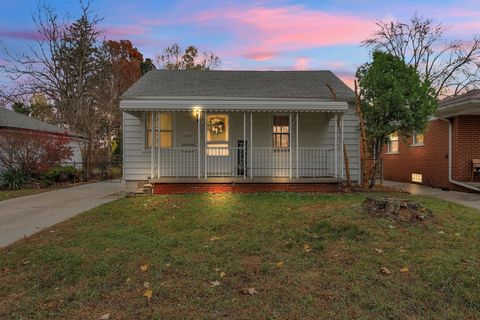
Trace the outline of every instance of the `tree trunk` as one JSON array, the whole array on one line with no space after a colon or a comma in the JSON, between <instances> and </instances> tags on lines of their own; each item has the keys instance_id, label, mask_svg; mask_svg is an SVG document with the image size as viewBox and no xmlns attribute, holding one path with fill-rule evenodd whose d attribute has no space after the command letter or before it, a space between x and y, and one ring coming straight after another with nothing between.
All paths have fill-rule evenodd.
<instances>
[{"instance_id":1,"label":"tree trunk","mask_svg":"<svg viewBox=\"0 0 480 320\"><path fill-rule=\"evenodd\" d=\"M360 97L358 93L357 81L354 81L355 99L355 107L357 115L359 120L360 134L362 152L361 153L361 170L362 174L361 179L361 187L365 189L368 178L368 174L366 168L366 162L368 158L368 150L366 134L365 125L363 115L361 108Z\"/></svg>"}]
</instances>

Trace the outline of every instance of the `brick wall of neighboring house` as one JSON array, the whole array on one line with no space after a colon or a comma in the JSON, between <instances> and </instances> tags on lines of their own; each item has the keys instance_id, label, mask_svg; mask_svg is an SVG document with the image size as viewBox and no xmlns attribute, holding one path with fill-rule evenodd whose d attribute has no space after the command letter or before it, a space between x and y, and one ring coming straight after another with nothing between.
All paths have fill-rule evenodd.
<instances>
[{"instance_id":1,"label":"brick wall of neighboring house","mask_svg":"<svg viewBox=\"0 0 480 320\"><path fill-rule=\"evenodd\" d=\"M422 174L422 184L440 188L450 189L451 185L448 181L448 123L442 120L435 120L428 123L427 129L424 135L424 146L412 146L412 137L402 138L399 139L399 152L396 154L389 154L384 152L383 156L384 160L384 176L386 180L390 180L406 182L412 182L412 173Z\"/></svg>"},{"instance_id":2,"label":"brick wall of neighboring house","mask_svg":"<svg viewBox=\"0 0 480 320\"><path fill-rule=\"evenodd\" d=\"M386 147L383 154L384 162L384 176L386 180L390 180L406 182L412 182L412 173L422 174L422 184L439 188L466 191L468 190L448 182L448 123L443 120L430 121L424 136L424 146L412 146L412 137L404 138L400 138L399 143L399 150L398 154L390 154L386 153ZM454 180L461 181L470 181L471 173L471 159L480 159L480 116L459 116L452 119L452 152L453 158L452 176Z\"/></svg>"},{"instance_id":3,"label":"brick wall of neighboring house","mask_svg":"<svg viewBox=\"0 0 480 320\"><path fill-rule=\"evenodd\" d=\"M452 176L454 180L461 181L471 181L471 169L472 171L471 163L472 159L480 159L480 116L459 116L453 119L453 142L452 146L453 160L453 165ZM476 178L477 182L480 179Z\"/></svg>"}]
</instances>

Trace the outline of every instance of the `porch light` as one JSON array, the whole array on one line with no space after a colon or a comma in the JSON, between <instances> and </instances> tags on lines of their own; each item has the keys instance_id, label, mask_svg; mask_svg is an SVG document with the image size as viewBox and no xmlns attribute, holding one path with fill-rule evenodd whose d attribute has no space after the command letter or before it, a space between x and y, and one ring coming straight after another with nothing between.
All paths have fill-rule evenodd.
<instances>
[{"instance_id":1,"label":"porch light","mask_svg":"<svg viewBox=\"0 0 480 320\"><path fill-rule=\"evenodd\" d=\"M198 119L200 115L201 109L199 108L194 108L192 113L195 118Z\"/></svg>"}]
</instances>

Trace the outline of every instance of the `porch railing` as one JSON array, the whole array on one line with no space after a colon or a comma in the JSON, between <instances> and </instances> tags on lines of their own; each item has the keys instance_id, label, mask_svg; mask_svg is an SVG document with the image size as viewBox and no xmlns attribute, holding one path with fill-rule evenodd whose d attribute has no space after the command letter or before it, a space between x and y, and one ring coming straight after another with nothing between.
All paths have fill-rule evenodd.
<instances>
[{"instance_id":1,"label":"porch railing","mask_svg":"<svg viewBox=\"0 0 480 320\"><path fill-rule=\"evenodd\" d=\"M335 176L335 148L315 148L299 147L298 150L298 169L300 177L331 177Z\"/></svg>"},{"instance_id":2,"label":"porch railing","mask_svg":"<svg viewBox=\"0 0 480 320\"><path fill-rule=\"evenodd\" d=\"M210 147L199 150L195 147L174 147L157 150L155 176L160 177L231 177L235 176L256 177L290 177L295 178L298 173L298 178L307 177L335 177L335 148L318 148L298 147L298 156L293 149L287 148L255 147L251 148L235 147Z\"/></svg>"},{"instance_id":3,"label":"porch railing","mask_svg":"<svg viewBox=\"0 0 480 320\"><path fill-rule=\"evenodd\" d=\"M155 174L160 177L184 177L197 176L198 170L198 149L194 147L174 147L170 148L163 148L158 151L157 171L153 170Z\"/></svg>"}]
</instances>

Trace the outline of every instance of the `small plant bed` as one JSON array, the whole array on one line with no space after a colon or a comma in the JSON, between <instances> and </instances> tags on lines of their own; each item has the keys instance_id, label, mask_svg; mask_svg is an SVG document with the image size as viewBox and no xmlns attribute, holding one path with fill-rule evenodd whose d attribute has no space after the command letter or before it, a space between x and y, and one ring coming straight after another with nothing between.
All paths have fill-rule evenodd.
<instances>
[{"instance_id":1,"label":"small plant bed","mask_svg":"<svg viewBox=\"0 0 480 320\"><path fill-rule=\"evenodd\" d=\"M0 251L0 319L322 319L476 319L480 313L480 292L478 267L480 263L480 224L479 211L432 198L397 195L403 199L415 201L433 212L435 219L430 223L404 223L388 216L374 216L363 213L362 204L370 194L316 194L265 193L261 194L208 194L130 197L96 208L18 242Z\"/></svg>"}]
</instances>

